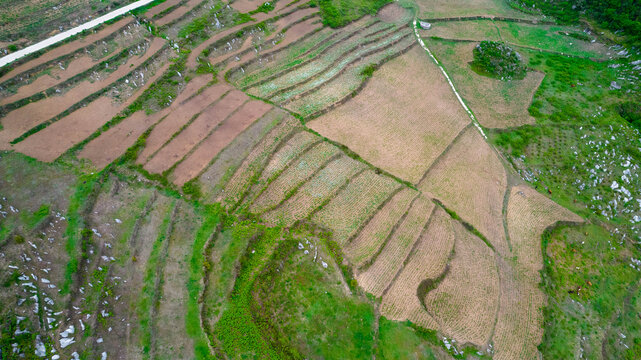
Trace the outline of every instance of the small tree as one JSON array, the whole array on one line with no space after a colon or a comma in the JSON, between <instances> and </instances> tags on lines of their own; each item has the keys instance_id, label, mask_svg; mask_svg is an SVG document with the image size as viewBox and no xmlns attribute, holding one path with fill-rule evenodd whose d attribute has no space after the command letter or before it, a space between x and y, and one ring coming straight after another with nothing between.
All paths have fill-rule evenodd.
<instances>
[{"instance_id":1,"label":"small tree","mask_svg":"<svg viewBox=\"0 0 641 360\"><path fill-rule=\"evenodd\" d=\"M521 55L504 43L489 41L483 41L474 48L473 53L474 60L471 64L473 70L482 75L498 78L502 80L523 79L526 74L526 69L521 63Z\"/></svg>"}]
</instances>

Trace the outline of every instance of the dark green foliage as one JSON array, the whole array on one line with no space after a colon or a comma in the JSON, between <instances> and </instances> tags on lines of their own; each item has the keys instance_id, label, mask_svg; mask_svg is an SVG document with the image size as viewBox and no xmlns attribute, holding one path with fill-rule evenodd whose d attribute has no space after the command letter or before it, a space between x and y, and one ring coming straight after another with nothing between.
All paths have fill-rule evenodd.
<instances>
[{"instance_id":1,"label":"dark green foliage","mask_svg":"<svg viewBox=\"0 0 641 360\"><path fill-rule=\"evenodd\" d=\"M7 48L10 52L14 52L18 50L18 47L14 44L12 44L7 47Z\"/></svg>"},{"instance_id":2,"label":"dark green foliage","mask_svg":"<svg viewBox=\"0 0 641 360\"><path fill-rule=\"evenodd\" d=\"M202 195L200 184L196 178L189 181L183 185L182 189L184 194L190 196L192 200L194 200L199 199Z\"/></svg>"},{"instance_id":3,"label":"dark green foliage","mask_svg":"<svg viewBox=\"0 0 641 360\"><path fill-rule=\"evenodd\" d=\"M641 2L638 0L519 0L519 8L537 9L548 15L556 17L562 23L577 23L583 13L584 14L598 21L600 25L613 31L621 30L631 37L633 41L641 41Z\"/></svg>"},{"instance_id":4,"label":"dark green foliage","mask_svg":"<svg viewBox=\"0 0 641 360\"><path fill-rule=\"evenodd\" d=\"M250 15L252 15L260 12L267 13L275 9L274 1L269 1L271 2L266 2L262 4L256 9L249 12Z\"/></svg>"},{"instance_id":5,"label":"dark green foliage","mask_svg":"<svg viewBox=\"0 0 641 360\"><path fill-rule=\"evenodd\" d=\"M616 109L620 116L623 118L634 127L641 130L641 104L631 101L626 101L618 105Z\"/></svg>"},{"instance_id":6,"label":"dark green foliage","mask_svg":"<svg viewBox=\"0 0 641 360\"><path fill-rule=\"evenodd\" d=\"M521 63L521 55L504 43L491 41L483 41L477 45L473 51L474 60L471 64L473 70L482 75L498 78L502 80L519 79L523 79L526 74L526 68Z\"/></svg>"},{"instance_id":7,"label":"dark green foliage","mask_svg":"<svg viewBox=\"0 0 641 360\"><path fill-rule=\"evenodd\" d=\"M540 127L527 125L508 131L496 134L494 140L497 145L510 151L513 156L518 157L524 154L528 145L535 139L540 136L542 131Z\"/></svg>"},{"instance_id":8,"label":"dark green foliage","mask_svg":"<svg viewBox=\"0 0 641 360\"><path fill-rule=\"evenodd\" d=\"M362 78L368 78L372 77L373 74L377 67L375 64L370 64L361 70L360 75L364 77Z\"/></svg>"},{"instance_id":9,"label":"dark green foliage","mask_svg":"<svg viewBox=\"0 0 641 360\"><path fill-rule=\"evenodd\" d=\"M569 32L571 33L567 33L567 35L573 38L584 41L591 41L592 39L591 37L584 33L574 32Z\"/></svg>"},{"instance_id":10,"label":"dark green foliage","mask_svg":"<svg viewBox=\"0 0 641 360\"><path fill-rule=\"evenodd\" d=\"M335 28L341 27L351 22L356 20L365 15L375 15L381 7L391 2L391 0L316 0L316 5L319 7L323 23L325 25Z\"/></svg>"}]
</instances>

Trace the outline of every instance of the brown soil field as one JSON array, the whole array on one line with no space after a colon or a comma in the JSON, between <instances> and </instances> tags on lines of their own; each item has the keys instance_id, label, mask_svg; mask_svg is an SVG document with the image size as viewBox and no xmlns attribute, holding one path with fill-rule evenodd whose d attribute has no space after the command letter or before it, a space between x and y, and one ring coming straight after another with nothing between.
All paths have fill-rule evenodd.
<instances>
[{"instance_id":1,"label":"brown soil field","mask_svg":"<svg viewBox=\"0 0 641 360\"><path fill-rule=\"evenodd\" d=\"M430 48L447 70L460 93L474 113L478 121L485 127L494 128L514 127L534 123L534 118L529 114L528 109L535 93L544 77L543 73L532 71L528 72L526 77L522 80L503 81L479 75L471 69L468 63L473 60L472 51L477 43L452 43L441 41L429 41Z\"/></svg>"},{"instance_id":2,"label":"brown soil field","mask_svg":"<svg viewBox=\"0 0 641 360\"><path fill-rule=\"evenodd\" d=\"M8 104L28 97L61 83L77 74L82 72L90 68L96 64L89 55L80 55L72 61L70 63L64 71L57 67L52 67L50 74L44 74L31 83L20 87L15 94L0 99L0 105Z\"/></svg>"},{"instance_id":3,"label":"brown soil field","mask_svg":"<svg viewBox=\"0 0 641 360\"><path fill-rule=\"evenodd\" d=\"M444 271L454 247L456 235L453 228L459 225L441 208L437 206L427 229L418 241L415 249L411 255L409 260L390 287L388 292L384 295L381 305L381 314L392 320L401 321L407 320L429 329L440 329L439 325L423 306L417 295L419 286L425 279L437 279Z\"/></svg>"},{"instance_id":4,"label":"brown soil field","mask_svg":"<svg viewBox=\"0 0 641 360\"><path fill-rule=\"evenodd\" d=\"M148 49L143 56L130 59L107 77L98 81L91 82L87 80L79 84L61 96L53 96L40 101L34 102L19 108L7 114L1 121L4 128L0 133L0 147L6 147L8 143L33 127L52 118L87 96L113 83L141 64L154 54L161 49L166 40L159 38L155 38Z\"/></svg>"},{"instance_id":5,"label":"brown soil field","mask_svg":"<svg viewBox=\"0 0 641 360\"><path fill-rule=\"evenodd\" d=\"M382 209L375 214L352 241L343 248L352 265L356 268L360 268L365 264L379 251L394 229L395 225L401 221L404 214L408 211L413 199L417 196L417 192L409 188L404 188L388 201Z\"/></svg>"},{"instance_id":6,"label":"brown soil field","mask_svg":"<svg viewBox=\"0 0 641 360\"><path fill-rule=\"evenodd\" d=\"M241 109L226 120L198 146L195 151L186 157L175 169L171 177L172 181L180 186L199 175L218 154L238 136L257 120L267 113L272 108L269 104L256 100L246 103Z\"/></svg>"},{"instance_id":7,"label":"brown soil field","mask_svg":"<svg viewBox=\"0 0 641 360\"><path fill-rule=\"evenodd\" d=\"M172 11L168 14L158 19L153 20L158 27L160 27L170 23L175 20L179 19L193 9L198 4L203 0L189 0L189 1Z\"/></svg>"},{"instance_id":8,"label":"brown soil field","mask_svg":"<svg viewBox=\"0 0 641 360\"><path fill-rule=\"evenodd\" d=\"M332 237L339 245L344 246L354 233L359 230L359 226L366 221L377 208L381 204L397 189L402 185L388 176L377 175L373 170L367 170L356 178L352 180L348 186L334 197L325 207L314 216L311 220L332 231Z\"/></svg>"},{"instance_id":9,"label":"brown soil field","mask_svg":"<svg viewBox=\"0 0 641 360\"><path fill-rule=\"evenodd\" d=\"M264 3L260 0L235 0L230 3L231 7L238 11L242 13L246 13L250 11L254 10ZM281 1L277 2L278 3Z\"/></svg>"},{"instance_id":10,"label":"brown soil field","mask_svg":"<svg viewBox=\"0 0 641 360\"><path fill-rule=\"evenodd\" d=\"M582 222L581 218L568 210L562 207L530 187L523 185L512 187L507 208L507 221L512 250L517 259L518 264L530 274L535 282L539 282L539 272L543 267L543 259L541 249L541 237L545 229L558 221L565 221Z\"/></svg>"},{"instance_id":11,"label":"brown soil field","mask_svg":"<svg viewBox=\"0 0 641 360\"><path fill-rule=\"evenodd\" d=\"M48 62L54 60L59 57L73 52L78 50L113 34L134 21L135 20L129 17L124 17L124 18L97 31L91 34L55 48L32 60L28 61L13 68L1 77L0 78L0 82L3 82L21 73Z\"/></svg>"},{"instance_id":12,"label":"brown soil field","mask_svg":"<svg viewBox=\"0 0 641 360\"><path fill-rule=\"evenodd\" d=\"M150 9L146 12L144 14L145 17L149 18L149 19L175 5L179 4L182 0L168 0Z\"/></svg>"},{"instance_id":13,"label":"brown soil field","mask_svg":"<svg viewBox=\"0 0 641 360\"><path fill-rule=\"evenodd\" d=\"M500 277L501 296L497 321L493 338L494 346L494 359L502 360L523 359L536 359L540 356L537 347L541 342L543 334L543 317L541 309L546 303L545 296L536 282L532 281L531 276L527 274L511 261L498 258Z\"/></svg>"},{"instance_id":14,"label":"brown soil field","mask_svg":"<svg viewBox=\"0 0 641 360\"><path fill-rule=\"evenodd\" d=\"M494 151L483 139L475 127L470 127L465 130L451 147L434 165L426 175L425 179L418 185L419 189L432 195L458 214L464 220L471 224L487 237L496 250L503 255L507 255L508 249L502 217L503 201L507 185L506 173L502 164Z\"/></svg>"},{"instance_id":15,"label":"brown soil field","mask_svg":"<svg viewBox=\"0 0 641 360\"><path fill-rule=\"evenodd\" d=\"M165 114L163 111L149 116L140 110L132 115L87 144L77 156L81 158L89 159L96 168L101 169L112 162L126 152L147 129L158 122Z\"/></svg>"},{"instance_id":16,"label":"brown soil field","mask_svg":"<svg viewBox=\"0 0 641 360\"><path fill-rule=\"evenodd\" d=\"M312 176L324 166L328 166L340 153L338 148L326 142L322 142L312 148L295 161L273 181L269 185L260 195L249 208L251 212L259 214L277 205L284 199L286 195L302 182L308 181Z\"/></svg>"},{"instance_id":17,"label":"brown soil field","mask_svg":"<svg viewBox=\"0 0 641 360\"><path fill-rule=\"evenodd\" d=\"M237 169L226 169L234 172L224 187L224 191L216 196L215 201L220 202L227 208L233 207L241 200L245 193L245 189L249 188L251 184L251 179L259 175L271 156L280 145L287 141L290 136L301 130L300 121L292 116L285 113L283 121L269 132L252 150ZM207 170L203 175L207 176Z\"/></svg>"},{"instance_id":18,"label":"brown soil field","mask_svg":"<svg viewBox=\"0 0 641 360\"><path fill-rule=\"evenodd\" d=\"M191 80L183 90L176 98L170 107L151 115L147 115L141 111L135 113L87 144L78 154L78 158L86 158L90 160L96 168L101 169L126 152L145 131L169 114L174 107L180 104L195 93L210 80L208 76L201 76Z\"/></svg>"},{"instance_id":19,"label":"brown soil field","mask_svg":"<svg viewBox=\"0 0 641 360\"><path fill-rule=\"evenodd\" d=\"M310 122L309 126L323 135L344 144L371 163L405 180L415 183L419 182L421 178L430 165L460 131L469 123L469 119L457 101L443 76L422 50L417 47L384 65L375 73L363 91L345 104Z\"/></svg>"},{"instance_id":20,"label":"brown soil field","mask_svg":"<svg viewBox=\"0 0 641 360\"><path fill-rule=\"evenodd\" d=\"M132 96L123 103L114 103L110 97L102 96L87 105L77 110L13 146L15 150L42 161L49 162L54 160L77 143L85 139L134 101L137 96ZM138 95L143 92L164 73L169 66L168 62L152 76L148 78L148 82L136 91ZM94 116L98 113L102 116Z\"/></svg>"},{"instance_id":21,"label":"brown soil field","mask_svg":"<svg viewBox=\"0 0 641 360\"><path fill-rule=\"evenodd\" d=\"M310 180L300 187L295 194L279 207L261 216L267 223L272 225L281 224L285 226L290 226L295 222L307 217L328 198L332 198L352 177L365 168L365 165L346 156L343 156L337 160L330 163Z\"/></svg>"},{"instance_id":22,"label":"brown soil field","mask_svg":"<svg viewBox=\"0 0 641 360\"><path fill-rule=\"evenodd\" d=\"M190 123L183 129L169 142L165 145L144 165L144 169L152 173L161 173L167 170L189 153L189 151L206 138L211 131L212 131L238 108L249 99L244 93L237 90L233 90L228 93L221 99L206 108Z\"/></svg>"},{"instance_id":23,"label":"brown soil field","mask_svg":"<svg viewBox=\"0 0 641 360\"><path fill-rule=\"evenodd\" d=\"M373 264L363 272L357 275L356 278L361 287L372 294L377 298L382 296L402 268L404 263L410 254L415 244L419 239L434 209L435 204L424 196L420 196L413 202L412 206L401 224L389 238L379 255L376 258Z\"/></svg>"},{"instance_id":24,"label":"brown soil field","mask_svg":"<svg viewBox=\"0 0 641 360\"><path fill-rule=\"evenodd\" d=\"M154 128L147 139L145 147L140 154L137 161L139 164L143 164L168 141L194 116L199 113L205 108L214 102L231 89L228 85L221 83L212 86L206 89L201 93L181 104L176 105L170 114Z\"/></svg>"},{"instance_id":25,"label":"brown soil field","mask_svg":"<svg viewBox=\"0 0 641 360\"><path fill-rule=\"evenodd\" d=\"M494 253L483 241L466 230L459 222L453 226L456 236L453 258L450 262L447 274L440 284L425 296L425 305L429 311L439 323L443 332L461 344L470 343L483 348L487 346L493 329L499 304L499 276Z\"/></svg>"}]
</instances>

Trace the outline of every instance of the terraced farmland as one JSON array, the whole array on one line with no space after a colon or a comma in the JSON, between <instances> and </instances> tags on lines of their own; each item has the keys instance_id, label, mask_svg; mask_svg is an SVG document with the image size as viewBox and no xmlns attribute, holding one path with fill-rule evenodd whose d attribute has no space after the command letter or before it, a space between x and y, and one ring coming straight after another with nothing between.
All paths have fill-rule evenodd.
<instances>
[{"instance_id":1,"label":"terraced farmland","mask_svg":"<svg viewBox=\"0 0 641 360\"><path fill-rule=\"evenodd\" d=\"M571 326L603 310L593 289L609 288L593 273L563 277L553 271L552 257L565 261L570 250L581 252L573 232L583 221L612 235L606 243L623 254L610 261L637 271L640 257L626 236L637 227L635 196L637 143L609 152L621 134L610 126L608 143L584 138L626 163L624 173L592 173L618 198L610 207L583 207L582 196L550 185L572 166L533 173L530 155L558 157L558 143L533 144L554 134L609 128L600 115L614 113L629 116L635 108L621 99L634 96L636 55L604 44L592 30L593 43L570 27L552 25L537 11L519 12L519 4L502 0L378 2L355 4L337 1L275 1L168 0L157 2L0 69L0 285L0 358L139 359L186 358L350 358L538 359L548 346L555 313L576 310ZM503 41L518 50L528 75L522 80L500 79L469 65L477 42L485 40ZM580 113L558 107L587 98L603 111L580 124L568 124ZM609 326L632 337L622 324L625 305L615 309L592 337L610 338ZM633 304L638 286L630 286L616 301ZM562 304L546 301L555 290L568 294ZM609 209L624 209L616 220L603 218ZM582 72L599 69L592 81ZM567 233L573 246L564 248ZM554 95L563 86L568 92Z\"/></svg>"}]
</instances>

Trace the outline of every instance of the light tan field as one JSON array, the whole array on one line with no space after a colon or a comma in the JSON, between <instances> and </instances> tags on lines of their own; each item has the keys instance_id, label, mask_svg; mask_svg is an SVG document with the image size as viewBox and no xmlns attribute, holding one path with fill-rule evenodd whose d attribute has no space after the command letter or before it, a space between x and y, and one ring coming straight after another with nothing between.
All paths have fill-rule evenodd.
<instances>
[{"instance_id":1,"label":"light tan field","mask_svg":"<svg viewBox=\"0 0 641 360\"><path fill-rule=\"evenodd\" d=\"M176 167L171 177L172 181L180 186L194 178L204 170L214 157L251 125L269 111L273 106L257 100L252 100L247 103L218 127L208 137L203 140L201 144Z\"/></svg>"},{"instance_id":2,"label":"light tan field","mask_svg":"<svg viewBox=\"0 0 641 360\"><path fill-rule=\"evenodd\" d=\"M225 207L229 208L235 206L241 200L245 193L245 189L249 187L251 182L252 177L259 175L271 155L283 141L300 130L300 122L292 116L287 114L286 118L277 126L269 132L245 159L239 167L234 171L226 185L223 193L217 196L215 200L222 203ZM208 176L206 170L202 176L204 177Z\"/></svg>"},{"instance_id":3,"label":"light tan field","mask_svg":"<svg viewBox=\"0 0 641 360\"><path fill-rule=\"evenodd\" d=\"M541 237L545 229L558 221L582 222L581 218L568 210L562 207L530 187L522 185L512 188L507 208L507 221L510 239L514 255L516 255L518 264L538 282L539 272L543 267L543 259L541 251Z\"/></svg>"},{"instance_id":4,"label":"light tan field","mask_svg":"<svg viewBox=\"0 0 641 360\"><path fill-rule=\"evenodd\" d=\"M425 304L428 310L441 325L441 330L450 337L456 339L458 343L470 343L482 348L488 345L494 324L499 303L499 278L494 253L483 241L466 230L459 222L453 226L456 236L453 258L449 265L449 271L440 284L433 290L428 293L425 299Z\"/></svg>"},{"instance_id":5,"label":"light tan field","mask_svg":"<svg viewBox=\"0 0 641 360\"><path fill-rule=\"evenodd\" d=\"M258 181L258 184L264 184L274 175L278 174L286 168L290 162L317 143L322 140L318 137L310 132L302 131L295 135L273 155L263 171Z\"/></svg>"},{"instance_id":6,"label":"light tan field","mask_svg":"<svg viewBox=\"0 0 641 360\"><path fill-rule=\"evenodd\" d=\"M311 148L295 161L263 191L250 207L250 211L254 213L261 213L270 209L277 205L285 198L286 194L302 183L309 180L313 175L323 167L336 160L340 153L338 148L326 142L323 142Z\"/></svg>"},{"instance_id":7,"label":"light tan field","mask_svg":"<svg viewBox=\"0 0 641 360\"><path fill-rule=\"evenodd\" d=\"M314 216L311 220L332 231L333 238L341 246L345 245L347 241L358 229L361 224L366 221L377 208L381 204L391 195L393 191L399 188L401 184L395 181L390 177L378 175L373 170L367 170L359 176L351 181L349 185L342 191L335 196L325 207Z\"/></svg>"},{"instance_id":8,"label":"light tan field","mask_svg":"<svg viewBox=\"0 0 641 360\"><path fill-rule=\"evenodd\" d=\"M486 236L497 251L501 254L507 254L508 248L502 218L503 200L507 185L506 173L501 162L493 150L483 139L475 127L469 127L433 167L419 186L419 189L432 195L458 214L464 220L470 223Z\"/></svg>"},{"instance_id":9,"label":"light tan field","mask_svg":"<svg viewBox=\"0 0 641 360\"><path fill-rule=\"evenodd\" d=\"M447 17L470 16L499 16L519 18L536 18L533 16L511 8L506 1L498 0L418 0L419 10L418 14L420 18L438 18Z\"/></svg>"},{"instance_id":10,"label":"light tan field","mask_svg":"<svg viewBox=\"0 0 641 360\"><path fill-rule=\"evenodd\" d=\"M418 287L425 279L437 279L445 269L454 246L456 235L453 228L459 226L442 208L436 207L426 231L418 241L415 251L411 254L409 260L384 296L381 305L381 314L393 320L402 321L408 320L426 328L441 330L440 326L423 305L422 300L418 296Z\"/></svg>"},{"instance_id":11,"label":"light tan field","mask_svg":"<svg viewBox=\"0 0 641 360\"><path fill-rule=\"evenodd\" d=\"M420 196L413 202L412 206L403 221L385 244L382 250L375 259L374 263L356 277L360 286L377 297L381 297L402 268L403 265L412 250L414 245L419 239L435 207L434 203L424 196Z\"/></svg>"},{"instance_id":12,"label":"light tan field","mask_svg":"<svg viewBox=\"0 0 641 360\"><path fill-rule=\"evenodd\" d=\"M281 224L284 226L290 226L295 222L303 219L308 216L327 199L332 197L339 191L341 187L347 184L350 179L364 169L365 165L344 155L338 159L330 163L296 191L296 193L279 207L261 216L267 223L272 225Z\"/></svg>"},{"instance_id":13,"label":"light tan field","mask_svg":"<svg viewBox=\"0 0 641 360\"><path fill-rule=\"evenodd\" d=\"M501 128L518 126L534 123L534 118L527 112L535 93L544 77L543 73L532 71L528 72L526 77L522 80L503 81L479 75L471 69L469 64L473 59L473 50L477 43L458 43L428 40L428 45L448 72L460 93L474 113L479 122L485 127L494 128Z\"/></svg>"},{"instance_id":14,"label":"light tan field","mask_svg":"<svg viewBox=\"0 0 641 360\"><path fill-rule=\"evenodd\" d=\"M469 119L459 104L438 68L427 57L422 50L417 47L381 67L374 75L363 91L353 99L317 119L310 122L309 126L323 135L346 145L369 162L405 180L415 183L419 181L430 165L462 128L469 124Z\"/></svg>"},{"instance_id":15,"label":"light tan field","mask_svg":"<svg viewBox=\"0 0 641 360\"><path fill-rule=\"evenodd\" d=\"M512 261L505 259L498 259L501 294L499 309L495 331L493 338L495 354L494 359L502 360L521 359L537 359L539 355L537 347L541 342L543 334L543 317L541 309L546 303L545 296L540 289L538 283L532 280L531 275L525 274L523 270L519 270L517 265Z\"/></svg>"},{"instance_id":16,"label":"light tan field","mask_svg":"<svg viewBox=\"0 0 641 360\"><path fill-rule=\"evenodd\" d=\"M397 223L402 220L403 215L408 211L413 199L417 196L417 192L409 188L404 188L386 203L384 207L375 214L352 241L343 248L350 261L355 268L359 268L369 261L378 251L389 237Z\"/></svg>"}]
</instances>

